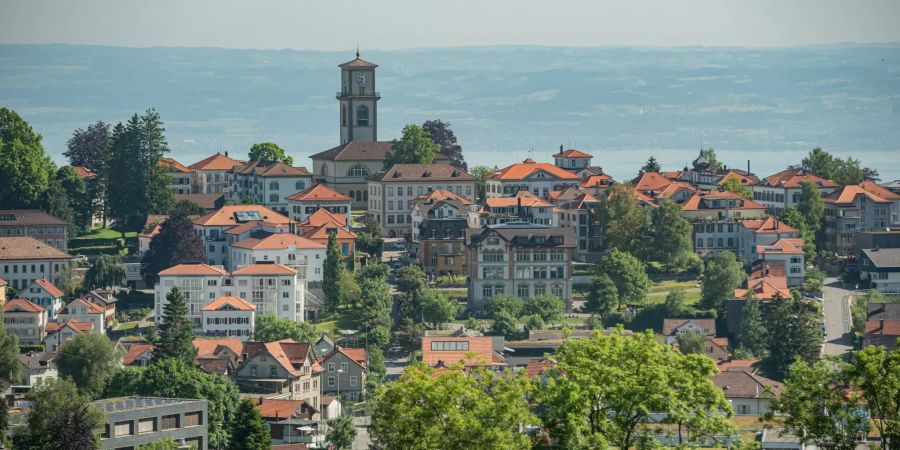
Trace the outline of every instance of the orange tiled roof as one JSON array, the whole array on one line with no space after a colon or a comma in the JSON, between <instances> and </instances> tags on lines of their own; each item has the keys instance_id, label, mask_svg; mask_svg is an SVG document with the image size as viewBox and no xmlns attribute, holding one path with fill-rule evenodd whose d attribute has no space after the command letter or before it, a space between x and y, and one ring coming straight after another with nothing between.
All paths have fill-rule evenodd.
<instances>
[{"instance_id":1,"label":"orange tiled roof","mask_svg":"<svg viewBox=\"0 0 900 450\"><path fill-rule=\"evenodd\" d=\"M708 209L729 209L734 210L765 209L765 207L749 199L744 198L738 194L728 191L698 191L691 197L686 200L682 205L682 211L694 211ZM729 207L723 206L716 208L706 205L706 202L711 200L736 200L739 206Z\"/></svg>"},{"instance_id":2,"label":"orange tiled roof","mask_svg":"<svg viewBox=\"0 0 900 450\"><path fill-rule=\"evenodd\" d=\"M216 154L188 166L191 170L229 170L238 165L242 165L241 161L232 159L217 152Z\"/></svg>"},{"instance_id":3,"label":"orange tiled roof","mask_svg":"<svg viewBox=\"0 0 900 450\"><path fill-rule=\"evenodd\" d=\"M310 226L314 227L324 225L337 225L341 227L346 226L346 216L342 214L338 215L331 212L324 208L319 208L305 220L300 225L304 227Z\"/></svg>"},{"instance_id":4,"label":"orange tiled roof","mask_svg":"<svg viewBox=\"0 0 900 450\"><path fill-rule=\"evenodd\" d=\"M656 172L645 172L640 174L637 178L633 179L631 183L637 191L658 191L663 189L670 185L673 182Z\"/></svg>"},{"instance_id":5,"label":"orange tiled roof","mask_svg":"<svg viewBox=\"0 0 900 450\"><path fill-rule=\"evenodd\" d=\"M8 284L9 283L5 280L1 278L0 279L0 287L7 286Z\"/></svg>"},{"instance_id":6,"label":"orange tiled roof","mask_svg":"<svg viewBox=\"0 0 900 450\"><path fill-rule=\"evenodd\" d=\"M574 158L592 158L592 155L586 153L575 149L570 149L563 151L556 154L552 155L553 157Z\"/></svg>"},{"instance_id":7,"label":"orange tiled roof","mask_svg":"<svg viewBox=\"0 0 900 450\"><path fill-rule=\"evenodd\" d=\"M123 365L127 366L133 364L137 358L141 356L144 352L152 352L155 348L154 344L144 343L133 343L128 349L123 359Z\"/></svg>"},{"instance_id":8,"label":"orange tiled roof","mask_svg":"<svg viewBox=\"0 0 900 450\"><path fill-rule=\"evenodd\" d=\"M838 184L820 177L810 172L803 169L787 169L783 171L765 178L763 182L767 185L771 186L789 188L800 188L802 182L811 182L818 187L838 187Z\"/></svg>"},{"instance_id":9,"label":"orange tiled roof","mask_svg":"<svg viewBox=\"0 0 900 450\"><path fill-rule=\"evenodd\" d=\"M552 207L552 204L538 197L527 191L519 191L514 197L495 197L485 199L485 205L490 208L510 207L517 206L521 199L521 206L526 207Z\"/></svg>"},{"instance_id":10,"label":"orange tiled roof","mask_svg":"<svg viewBox=\"0 0 900 450\"><path fill-rule=\"evenodd\" d=\"M48 280L42 278L34 281L35 285L36 284L44 290L54 298L60 298L65 296L65 293Z\"/></svg>"},{"instance_id":11,"label":"orange tiled roof","mask_svg":"<svg viewBox=\"0 0 900 450\"><path fill-rule=\"evenodd\" d=\"M860 185L846 185L836 190L823 198L823 202L835 204L852 204L858 196L866 196L872 201L878 203L887 203L891 201L880 196L869 190L864 188Z\"/></svg>"},{"instance_id":12,"label":"orange tiled roof","mask_svg":"<svg viewBox=\"0 0 900 450\"><path fill-rule=\"evenodd\" d=\"M304 400L270 399L261 398L253 402L263 418L273 418L277 417L281 419L289 419L301 414L301 409L304 403Z\"/></svg>"},{"instance_id":13,"label":"orange tiled roof","mask_svg":"<svg viewBox=\"0 0 900 450\"><path fill-rule=\"evenodd\" d=\"M461 362L467 366L479 366L506 365L503 361L495 358L495 353L492 348L492 338L488 336L460 337L438 336L424 336L422 342L422 361L432 367L441 364L448 366ZM432 350L432 345L430 344L435 341L442 342L468 342L469 350Z\"/></svg>"},{"instance_id":14,"label":"orange tiled roof","mask_svg":"<svg viewBox=\"0 0 900 450\"><path fill-rule=\"evenodd\" d=\"M292 201L334 201L347 202L351 201L351 198L330 188L324 184L316 184L308 188L286 197L287 200Z\"/></svg>"},{"instance_id":15,"label":"orange tiled roof","mask_svg":"<svg viewBox=\"0 0 900 450\"><path fill-rule=\"evenodd\" d=\"M225 306L230 306L236 310L245 311L253 311L257 308L255 305L237 297L231 296L221 296L201 308L202 311L215 311Z\"/></svg>"},{"instance_id":16,"label":"orange tiled roof","mask_svg":"<svg viewBox=\"0 0 900 450\"><path fill-rule=\"evenodd\" d=\"M338 226L334 224L324 224L317 227L315 226L304 226L305 231L303 235L309 239L321 241L327 241L331 230L336 230L336 239L339 240L345 239L353 240L357 238L356 234L348 230L342 226Z\"/></svg>"},{"instance_id":17,"label":"orange tiled roof","mask_svg":"<svg viewBox=\"0 0 900 450\"><path fill-rule=\"evenodd\" d=\"M273 228L281 232L289 231L289 224L280 224L263 221L249 221L228 229L223 233L231 235L238 235L263 227Z\"/></svg>"},{"instance_id":18,"label":"orange tiled roof","mask_svg":"<svg viewBox=\"0 0 900 450\"><path fill-rule=\"evenodd\" d=\"M321 364L323 364L329 359L338 353L342 354L349 359L355 362L360 366L364 368L366 367L366 352L364 348L345 348L340 346L336 346L333 350L321 359Z\"/></svg>"},{"instance_id":19,"label":"orange tiled roof","mask_svg":"<svg viewBox=\"0 0 900 450\"><path fill-rule=\"evenodd\" d=\"M0 260L65 259L72 259L72 256L45 243L29 236L5 236L0 238Z\"/></svg>"},{"instance_id":20,"label":"orange tiled roof","mask_svg":"<svg viewBox=\"0 0 900 450\"><path fill-rule=\"evenodd\" d=\"M288 224L293 222L291 219L262 205L229 205L193 220L194 225L209 226L220 226L239 225L236 215L240 213L256 213L260 220L276 224Z\"/></svg>"},{"instance_id":21,"label":"orange tiled roof","mask_svg":"<svg viewBox=\"0 0 900 450\"><path fill-rule=\"evenodd\" d=\"M487 178L501 181L522 180L538 172L544 172L556 178L571 180L579 180L580 177L566 170L549 163L538 163L529 158L520 163L517 163L506 167L488 176Z\"/></svg>"},{"instance_id":22,"label":"orange tiled roof","mask_svg":"<svg viewBox=\"0 0 900 450\"><path fill-rule=\"evenodd\" d=\"M77 332L89 332L93 330L93 323L89 321L79 321L75 319L69 319L64 322L51 322L47 323L45 330L49 334L60 330L67 327L72 329Z\"/></svg>"},{"instance_id":23,"label":"orange tiled roof","mask_svg":"<svg viewBox=\"0 0 900 450\"><path fill-rule=\"evenodd\" d=\"M758 245L754 248L757 254L802 254L803 252L802 248L804 244L803 239L795 238L783 238L770 245Z\"/></svg>"},{"instance_id":24,"label":"orange tiled roof","mask_svg":"<svg viewBox=\"0 0 900 450\"><path fill-rule=\"evenodd\" d=\"M666 178L674 181L680 179L681 175L682 175L682 171L665 171L660 173L662 176Z\"/></svg>"},{"instance_id":25,"label":"orange tiled roof","mask_svg":"<svg viewBox=\"0 0 900 450\"><path fill-rule=\"evenodd\" d=\"M171 171L175 171L185 173L191 173L191 170L176 160L172 158L161 158L158 162L158 166L170 169Z\"/></svg>"},{"instance_id":26,"label":"orange tiled roof","mask_svg":"<svg viewBox=\"0 0 900 450\"><path fill-rule=\"evenodd\" d=\"M736 178L744 185L751 185L756 184L757 180L737 172L733 170L729 170L717 183L717 185L721 186L725 184L729 178Z\"/></svg>"},{"instance_id":27,"label":"orange tiled roof","mask_svg":"<svg viewBox=\"0 0 900 450\"><path fill-rule=\"evenodd\" d=\"M232 275L238 276L249 275L293 275L297 274L297 271L289 267L275 263L256 263L233 270Z\"/></svg>"},{"instance_id":28,"label":"orange tiled roof","mask_svg":"<svg viewBox=\"0 0 900 450\"><path fill-rule=\"evenodd\" d=\"M753 366L758 362L758 360L752 359L734 359L730 360L722 361L717 364L720 372L733 371L735 370L752 371Z\"/></svg>"},{"instance_id":29,"label":"orange tiled roof","mask_svg":"<svg viewBox=\"0 0 900 450\"><path fill-rule=\"evenodd\" d=\"M867 191L872 193L881 198L892 201L900 200L900 195L882 186L871 180L866 180L859 184L859 186Z\"/></svg>"},{"instance_id":30,"label":"orange tiled roof","mask_svg":"<svg viewBox=\"0 0 900 450\"><path fill-rule=\"evenodd\" d=\"M417 197L413 200L411 202L418 200L431 200L435 202L446 200L455 200L460 202L464 205L472 205L472 202L466 198L456 194L451 191L444 189L438 189L428 193Z\"/></svg>"},{"instance_id":31,"label":"orange tiled roof","mask_svg":"<svg viewBox=\"0 0 900 450\"><path fill-rule=\"evenodd\" d=\"M696 192L697 188L688 184L679 182L673 182L660 190L657 196L659 198L670 198L681 192L685 191L692 192Z\"/></svg>"},{"instance_id":32,"label":"orange tiled roof","mask_svg":"<svg viewBox=\"0 0 900 450\"><path fill-rule=\"evenodd\" d=\"M709 335L715 335L715 319L691 319L671 318L673 319L665 318L663 325L663 336L671 336L679 328L686 324L691 323L701 328Z\"/></svg>"},{"instance_id":33,"label":"orange tiled roof","mask_svg":"<svg viewBox=\"0 0 900 450\"><path fill-rule=\"evenodd\" d=\"M555 363L550 361L543 360L541 361L530 361L527 365L525 370L525 374L527 378L531 379L536 378L544 374L543 373L552 368L556 365Z\"/></svg>"},{"instance_id":34,"label":"orange tiled roof","mask_svg":"<svg viewBox=\"0 0 900 450\"><path fill-rule=\"evenodd\" d=\"M180 275L187 275L210 276L226 275L228 273L225 270L202 263L184 263L171 267L159 272L159 276Z\"/></svg>"},{"instance_id":35,"label":"orange tiled roof","mask_svg":"<svg viewBox=\"0 0 900 450\"><path fill-rule=\"evenodd\" d=\"M878 321L867 321L865 325L865 334L874 334L885 335L900 336L900 321L891 321L885 320L882 327L882 323L879 319Z\"/></svg>"},{"instance_id":36,"label":"orange tiled roof","mask_svg":"<svg viewBox=\"0 0 900 450\"><path fill-rule=\"evenodd\" d=\"M41 313L47 310L46 309L29 301L25 299L18 298L6 302L3 306L3 311L7 313L11 312L15 309L19 309L25 312L34 313Z\"/></svg>"},{"instance_id":37,"label":"orange tiled roof","mask_svg":"<svg viewBox=\"0 0 900 450\"><path fill-rule=\"evenodd\" d=\"M604 174L599 175L592 175L587 178L581 182L579 186L583 188L593 188L604 187L608 186L613 180L611 176Z\"/></svg>"},{"instance_id":38,"label":"orange tiled roof","mask_svg":"<svg viewBox=\"0 0 900 450\"><path fill-rule=\"evenodd\" d=\"M220 347L228 348L233 353L239 356L243 353L244 343L238 338L226 338L196 338L192 340L193 345L198 351L198 356L203 356L214 355L215 350Z\"/></svg>"},{"instance_id":39,"label":"orange tiled roof","mask_svg":"<svg viewBox=\"0 0 900 450\"><path fill-rule=\"evenodd\" d=\"M86 167L82 166L75 166L74 169L76 173L79 177L83 179L86 178L95 178L96 174L92 171Z\"/></svg>"},{"instance_id":40,"label":"orange tiled roof","mask_svg":"<svg viewBox=\"0 0 900 450\"><path fill-rule=\"evenodd\" d=\"M282 249L290 247L294 247L302 249L323 249L327 246L319 242L316 242L304 237L288 233L276 233L262 238L247 238L232 245L232 247L237 248L256 250L277 249Z\"/></svg>"},{"instance_id":41,"label":"orange tiled roof","mask_svg":"<svg viewBox=\"0 0 900 450\"><path fill-rule=\"evenodd\" d=\"M749 220L744 220L740 222L740 225L757 233L763 234L764 233L796 233L799 231L776 218L770 216L763 219Z\"/></svg>"},{"instance_id":42,"label":"orange tiled roof","mask_svg":"<svg viewBox=\"0 0 900 450\"><path fill-rule=\"evenodd\" d=\"M734 298L746 298L752 292L753 296L759 299L766 300L772 300L777 294L784 298L788 298L791 294L790 289L787 288L787 281L785 277L769 276L765 276L767 277L747 279L748 289L739 288L734 290Z\"/></svg>"},{"instance_id":43,"label":"orange tiled roof","mask_svg":"<svg viewBox=\"0 0 900 450\"><path fill-rule=\"evenodd\" d=\"M69 309L71 305L76 304L86 305L89 309L89 314L105 314L105 309L101 306L82 298L77 299L73 300L67 304L60 310L60 314L70 314Z\"/></svg>"}]
</instances>

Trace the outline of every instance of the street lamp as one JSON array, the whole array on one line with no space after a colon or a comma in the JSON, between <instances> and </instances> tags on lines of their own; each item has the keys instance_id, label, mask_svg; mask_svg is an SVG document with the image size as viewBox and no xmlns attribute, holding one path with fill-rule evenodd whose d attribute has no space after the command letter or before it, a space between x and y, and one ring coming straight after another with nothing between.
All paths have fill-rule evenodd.
<instances>
[{"instance_id":1,"label":"street lamp","mask_svg":"<svg viewBox=\"0 0 900 450\"><path fill-rule=\"evenodd\" d=\"M338 369L337 372L337 396L338 400L342 402L341 396L340 393L340 386L341 388L340 381L340 375L345 371L342 369Z\"/></svg>"}]
</instances>

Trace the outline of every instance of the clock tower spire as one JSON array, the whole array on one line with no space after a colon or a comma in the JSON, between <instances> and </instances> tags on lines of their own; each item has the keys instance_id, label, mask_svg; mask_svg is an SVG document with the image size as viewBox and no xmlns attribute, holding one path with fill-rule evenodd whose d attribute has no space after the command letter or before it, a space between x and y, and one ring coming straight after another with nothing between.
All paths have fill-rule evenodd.
<instances>
[{"instance_id":1,"label":"clock tower spire","mask_svg":"<svg viewBox=\"0 0 900 450\"><path fill-rule=\"evenodd\" d=\"M341 72L341 91L337 93L336 97L340 105L340 132L342 145L352 141L377 141L377 103L381 96L375 89L375 70L378 66L360 58L359 48L357 44L356 59L339 65Z\"/></svg>"}]
</instances>

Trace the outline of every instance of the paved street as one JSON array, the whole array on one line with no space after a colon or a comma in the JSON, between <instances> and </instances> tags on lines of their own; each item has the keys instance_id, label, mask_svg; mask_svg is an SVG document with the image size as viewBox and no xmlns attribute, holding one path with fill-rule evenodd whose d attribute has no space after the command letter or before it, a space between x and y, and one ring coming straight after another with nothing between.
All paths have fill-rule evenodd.
<instances>
[{"instance_id":1,"label":"paved street","mask_svg":"<svg viewBox=\"0 0 900 450\"><path fill-rule=\"evenodd\" d=\"M824 308L825 328L826 332L823 349L823 353L827 355L844 355L852 349L852 343L850 334L851 322L849 303L852 292L841 287L841 281L837 278L827 278L825 282L824 295Z\"/></svg>"}]
</instances>

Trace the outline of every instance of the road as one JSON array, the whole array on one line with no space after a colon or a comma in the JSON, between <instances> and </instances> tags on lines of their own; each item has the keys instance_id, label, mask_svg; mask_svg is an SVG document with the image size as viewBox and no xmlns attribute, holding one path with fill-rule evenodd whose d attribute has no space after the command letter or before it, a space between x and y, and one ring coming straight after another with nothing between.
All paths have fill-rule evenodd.
<instances>
[{"instance_id":1,"label":"road","mask_svg":"<svg viewBox=\"0 0 900 450\"><path fill-rule=\"evenodd\" d=\"M823 310L825 322L825 336L823 350L824 355L838 355L843 356L852 350L851 328L850 299L854 292L842 288L842 284L838 278L827 278L825 281Z\"/></svg>"}]
</instances>

